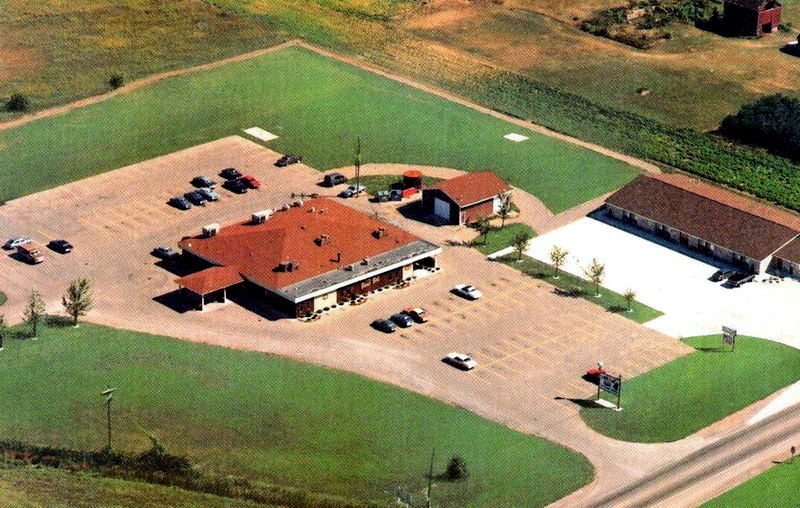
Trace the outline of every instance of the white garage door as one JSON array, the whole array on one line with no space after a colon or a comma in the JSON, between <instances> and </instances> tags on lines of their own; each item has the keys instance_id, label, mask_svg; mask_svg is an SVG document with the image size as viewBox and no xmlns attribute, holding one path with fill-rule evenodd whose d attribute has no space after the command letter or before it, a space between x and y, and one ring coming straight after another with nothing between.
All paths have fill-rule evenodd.
<instances>
[{"instance_id":1,"label":"white garage door","mask_svg":"<svg viewBox=\"0 0 800 508\"><path fill-rule=\"evenodd\" d=\"M439 198L434 198L434 214L444 219L449 220L450 218L450 203L446 201Z\"/></svg>"}]
</instances>

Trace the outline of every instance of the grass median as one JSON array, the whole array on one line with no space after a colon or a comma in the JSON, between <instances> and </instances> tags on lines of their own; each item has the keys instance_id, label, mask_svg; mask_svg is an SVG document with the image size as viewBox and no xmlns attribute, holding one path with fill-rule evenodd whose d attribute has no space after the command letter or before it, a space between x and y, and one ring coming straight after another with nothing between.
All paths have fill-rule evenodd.
<instances>
[{"instance_id":1,"label":"grass median","mask_svg":"<svg viewBox=\"0 0 800 508\"><path fill-rule=\"evenodd\" d=\"M775 465L763 473L709 501L700 507L705 508L730 508L768 506L777 507L798 506L797 494L800 489L800 459L796 459L791 462L785 462Z\"/></svg>"},{"instance_id":2,"label":"grass median","mask_svg":"<svg viewBox=\"0 0 800 508\"><path fill-rule=\"evenodd\" d=\"M663 313L644 304L634 300L629 303L624 296L601 286L597 289L594 284L580 277L561 271L556 275L553 267L524 254L519 262L515 253L495 259L497 261L517 269L533 277L538 278L556 286L558 292L566 297L581 298L606 308L609 312L613 312L639 323L644 323L663 315Z\"/></svg>"},{"instance_id":3,"label":"grass median","mask_svg":"<svg viewBox=\"0 0 800 508\"><path fill-rule=\"evenodd\" d=\"M485 242L483 237L479 235L473 241L473 247L487 255L494 253L511 246L515 237L520 234L527 233L532 238L537 236L530 226L520 223L508 223L503 227L495 227L486 235Z\"/></svg>"},{"instance_id":4,"label":"grass median","mask_svg":"<svg viewBox=\"0 0 800 508\"><path fill-rule=\"evenodd\" d=\"M742 409L799 380L800 376L800 350L773 341L741 336L737 338L735 350L722 344L721 336L714 335L683 339L697 350L623 383L621 402L624 411L616 412L601 408L585 408L581 410L582 419L594 430L616 439L639 442L669 442L684 438L731 414Z\"/></svg>"},{"instance_id":5,"label":"grass median","mask_svg":"<svg viewBox=\"0 0 800 508\"><path fill-rule=\"evenodd\" d=\"M523 434L474 414L406 390L352 374L258 353L239 351L83 323L77 329L70 326L42 328L38 340L7 340L0 361L4 377L0 402L0 433L7 439L78 449L100 449L105 441L105 411L100 391L109 386L118 387L113 404L113 442L116 449L138 451L150 446L143 430L156 436L169 453L184 454L208 474L233 474L268 483L353 498L387 501L398 484L416 494L425 489L431 451L436 449L435 474L441 473L452 455L463 456L471 473L466 481L435 483L437 506L491 505L496 506L543 506L588 483L592 476L592 467L582 455L540 438Z\"/></svg>"}]
</instances>

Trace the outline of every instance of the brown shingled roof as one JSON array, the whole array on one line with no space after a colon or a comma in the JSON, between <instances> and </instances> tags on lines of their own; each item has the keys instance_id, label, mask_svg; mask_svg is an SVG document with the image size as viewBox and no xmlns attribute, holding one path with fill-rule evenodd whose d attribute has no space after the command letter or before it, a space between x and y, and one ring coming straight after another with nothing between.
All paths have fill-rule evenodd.
<instances>
[{"instance_id":1,"label":"brown shingled roof","mask_svg":"<svg viewBox=\"0 0 800 508\"><path fill-rule=\"evenodd\" d=\"M800 239L796 238L784 246L775 253L775 257L777 257L795 263L800 264Z\"/></svg>"},{"instance_id":2,"label":"brown shingled roof","mask_svg":"<svg viewBox=\"0 0 800 508\"><path fill-rule=\"evenodd\" d=\"M263 224L239 223L221 228L215 236L207 237L200 236L187 238L178 243L180 247L216 264L226 266L238 266L238 271L246 278L271 288L279 289L346 266L420 240L419 238L399 228L326 198L307 200L300 206L277 212ZM290 262L297 263L297 269L281 270L278 265Z\"/></svg>"},{"instance_id":3,"label":"brown shingled roof","mask_svg":"<svg viewBox=\"0 0 800 508\"><path fill-rule=\"evenodd\" d=\"M472 172L452 179L441 181L430 187L441 190L449 197L461 207L463 207L487 200L505 192L510 191L511 187L503 180L493 172L484 171L482 172Z\"/></svg>"},{"instance_id":4,"label":"brown shingled roof","mask_svg":"<svg viewBox=\"0 0 800 508\"><path fill-rule=\"evenodd\" d=\"M200 295L203 295L226 288L244 281L236 266L215 266L206 269L175 280L175 283Z\"/></svg>"},{"instance_id":5,"label":"brown shingled roof","mask_svg":"<svg viewBox=\"0 0 800 508\"><path fill-rule=\"evenodd\" d=\"M725 0L725 3L729 3L735 5L748 9L755 11L763 10L767 3L771 0ZM780 3L774 0L773 4L777 7L781 7Z\"/></svg>"},{"instance_id":6,"label":"brown shingled roof","mask_svg":"<svg viewBox=\"0 0 800 508\"><path fill-rule=\"evenodd\" d=\"M641 175L606 199L608 203L754 259L763 260L797 236L800 231L800 219L786 212L760 204L722 189L676 174L664 175Z\"/></svg>"}]
</instances>

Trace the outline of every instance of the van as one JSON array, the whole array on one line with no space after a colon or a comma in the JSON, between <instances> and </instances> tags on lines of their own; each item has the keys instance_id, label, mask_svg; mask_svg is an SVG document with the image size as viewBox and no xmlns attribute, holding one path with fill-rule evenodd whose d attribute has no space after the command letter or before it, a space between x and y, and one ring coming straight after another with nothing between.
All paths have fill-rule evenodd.
<instances>
[{"instance_id":1,"label":"van","mask_svg":"<svg viewBox=\"0 0 800 508\"><path fill-rule=\"evenodd\" d=\"M324 180L323 182L325 186L330 187L341 184L345 183L349 180L345 176L340 173L329 173L324 176Z\"/></svg>"},{"instance_id":2,"label":"van","mask_svg":"<svg viewBox=\"0 0 800 508\"><path fill-rule=\"evenodd\" d=\"M42 247L38 244L34 242L28 242L17 246L17 254L26 261L33 264L37 264L44 261L44 256L42 252Z\"/></svg>"}]
</instances>

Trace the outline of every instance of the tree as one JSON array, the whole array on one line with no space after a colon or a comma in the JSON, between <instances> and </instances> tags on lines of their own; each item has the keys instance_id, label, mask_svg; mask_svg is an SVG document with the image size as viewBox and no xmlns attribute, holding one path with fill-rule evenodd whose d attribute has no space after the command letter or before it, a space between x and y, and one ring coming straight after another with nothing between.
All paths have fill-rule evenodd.
<instances>
[{"instance_id":1,"label":"tree","mask_svg":"<svg viewBox=\"0 0 800 508\"><path fill-rule=\"evenodd\" d=\"M115 73L110 76L109 80L109 84L113 89L117 89L123 86L124 82L124 78L121 74L117 73Z\"/></svg>"},{"instance_id":2,"label":"tree","mask_svg":"<svg viewBox=\"0 0 800 508\"><path fill-rule=\"evenodd\" d=\"M26 111L29 107L29 101L26 96L19 93L13 93L10 97L6 104L6 110L13 112L22 112Z\"/></svg>"},{"instance_id":3,"label":"tree","mask_svg":"<svg viewBox=\"0 0 800 508\"><path fill-rule=\"evenodd\" d=\"M564 263L568 255L569 254L567 250L555 245L551 249L549 255L551 262L554 267L555 271L554 278L558 279L560 268Z\"/></svg>"},{"instance_id":4,"label":"tree","mask_svg":"<svg viewBox=\"0 0 800 508\"><path fill-rule=\"evenodd\" d=\"M491 230L491 225L489 219L480 215L474 222L474 227L479 233L479 235L483 237L483 245L486 245L488 236L488 234Z\"/></svg>"},{"instance_id":5,"label":"tree","mask_svg":"<svg viewBox=\"0 0 800 508\"><path fill-rule=\"evenodd\" d=\"M628 289L624 292L623 296L625 299L627 303L627 308L628 312L632 312L632 303L635 299L636 297L636 293L632 289Z\"/></svg>"},{"instance_id":6,"label":"tree","mask_svg":"<svg viewBox=\"0 0 800 508\"><path fill-rule=\"evenodd\" d=\"M466 465L466 461L461 457L457 455L451 458L444 475L445 479L450 480L458 480L467 478L470 475Z\"/></svg>"},{"instance_id":7,"label":"tree","mask_svg":"<svg viewBox=\"0 0 800 508\"><path fill-rule=\"evenodd\" d=\"M27 325L31 327L32 334L31 338L36 339L38 334L38 326L45 313L45 309L44 302L40 293L34 289L29 296L27 305L24 311L24 320Z\"/></svg>"},{"instance_id":8,"label":"tree","mask_svg":"<svg viewBox=\"0 0 800 508\"><path fill-rule=\"evenodd\" d=\"M62 298L62 303L68 315L72 316L74 326L77 327L79 317L86 314L86 312L92 308L91 282L85 278L81 278L73 281L70 285L67 292Z\"/></svg>"},{"instance_id":9,"label":"tree","mask_svg":"<svg viewBox=\"0 0 800 508\"><path fill-rule=\"evenodd\" d=\"M514 236L512 243L513 248L517 255L517 261L521 261L522 256L527 248L532 236L529 232L525 231Z\"/></svg>"},{"instance_id":10,"label":"tree","mask_svg":"<svg viewBox=\"0 0 800 508\"><path fill-rule=\"evenodd\" d=\"M592 263L588 267L584 269L584 273L595 286L596 293L595 296L598 297L600 296L599 287L603 281L605 274L605 265L601 263L596 259L593 258Z\"/></svg>"},{"instance_id":11,"label":"tree","mask_svg":"<svg viewBox=\"0 0 800 508\"><path fill-rule=\"evenodd\" d=\"M723 119L720 128L721 133L730 138L754 145L763 147L775 153L797 160L800 156L800 100L783 94L775 94L760 98L753 103L742 106L738 112Z\"/></svg>"},{"instance_id":12,"label":"tree","mask_svg":"<svg viewBox=\"0 0 800 508\"><path fill-rule=\"evenodd\" d=\"M511 200L510 194L504 194L501 198L500 206L498 210L498 215L501 219L501 229L503 229L505 225L506 220L512 212L513 204Z\"/></svg>"}]
</instances>

